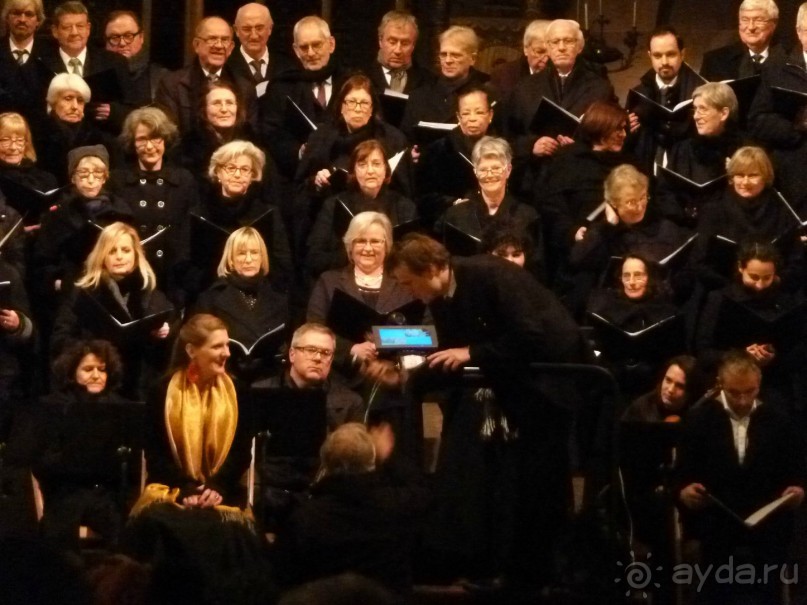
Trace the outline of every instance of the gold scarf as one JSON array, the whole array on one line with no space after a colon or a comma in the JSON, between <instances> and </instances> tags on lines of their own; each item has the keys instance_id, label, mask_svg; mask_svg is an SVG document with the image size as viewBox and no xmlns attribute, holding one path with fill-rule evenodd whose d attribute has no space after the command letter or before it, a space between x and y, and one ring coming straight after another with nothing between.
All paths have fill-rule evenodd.
<instances>
[{"instance_id":1,"label":"gold scarf","mask_svg":"<svg viewBox=\"0 0 807 605\"><path fill-rule=\"evenodd\" d=\"M165 405L165 423L174 460L187 475L202 483L218 472L226 459L234 439L238 418L238 406L235 388L229 376L225 374L219 375L211 386L201 391L198 386L189 380L184 369L173 374L168 386Z\"/></svg>"}]
</instances>

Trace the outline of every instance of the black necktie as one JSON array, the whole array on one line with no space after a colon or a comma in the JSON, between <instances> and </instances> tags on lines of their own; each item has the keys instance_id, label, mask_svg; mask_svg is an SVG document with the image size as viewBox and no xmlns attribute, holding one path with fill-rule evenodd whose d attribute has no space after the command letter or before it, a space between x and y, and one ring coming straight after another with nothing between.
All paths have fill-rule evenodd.
<instances>
[{"instance_id":1,"label":"black necktie","mask_svg":"<svg viewBox=\"0 0 807 605\"><path fill-rule=\"evenodd\" d=\"M28 54L28 50L23 49L21 50L13 50L12 53L15 57L16 61L19 65L23 65Z\"/></svg>"},{"instance_id":2,"label":"black necktie","mask_svg":"<svg viewBox=\"0 0 807 605\"><path fill-rule=\"evenodd\" d=\"M760 73L763 60L763 56L760 54L752 54L752 58L753 66L755 73Z\"/></svg>"},{"instance_id":3,"label":"black necktie","mask_svg":"<svg viewBox=\"0 0 807 605\"><path fill-rule=\"evenodd\" d=\"M211 83L216 83L219 79L219 75L214 73L209 73L207 77L208 81Z\"/></svg>"},{"instance_id":4,"label":"black necktie","mask_svg":"<svg viewBox=\"0 0 807 605\"><path fill-rule=\"evenodd\" d=\"M256 83L257 84L262 83L264 79L261 67L263 63L263 60L257 61L259 60L253 60L249 62L253 70L253 77Z\"/></svg>"},{"instance_id":5,"label":"black necktie","mask_svg":"<svg viewBox=\"0 0 807 605\"><path fill-rule=\"evenodd\" d=\"M563 99L565 90L565 84L566 78L569 76L559 76L559 85L560 99Z\"/></svg>"}]
</instances>

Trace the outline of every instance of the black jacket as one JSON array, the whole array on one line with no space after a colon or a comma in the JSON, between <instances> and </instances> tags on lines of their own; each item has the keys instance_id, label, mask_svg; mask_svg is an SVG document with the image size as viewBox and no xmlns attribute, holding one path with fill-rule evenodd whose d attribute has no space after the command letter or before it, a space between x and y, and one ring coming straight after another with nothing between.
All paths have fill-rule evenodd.
<instances>
[{"instance_id":1,"label":"black jacket","mask_svg":"<svg viewBox=\"0 0 807 605\"><path fill-rule=\"evenodd\" d=\"M0 40L0 101L3 111L15 111L24 116L35 133L39 130L39 125L46 120L47 114L46 92L54 73L42 59L48 40L35 37L31 53L23 66L19 66L10 49L8 36Z\"/></svg>"},{"instance_id":2,"label":"black jacket","mask_svg":"<svg viewBox=\"0 0 807 605\"><path fill-rule=\"evenodd\" d=\"M192 175L184 169L165 165L161 170L150 172L131 167L114 171L110 178L110 187L128 206L132 214L131 222L135 226L142 241L152 238L143 245L148 259L157 276L158 285L179 308L183 306L184 298L180 285L190 259L190 223L188 214L197 204L198 189Z\"/></svg>"},{"instance_id":3,"label":"black jacket","mask_svg":"<svg viewBox=\"0 0 807 605\"><path fill-rule=\"evenodd\" d=\"M707 80L712 82L736 79L751 76L755 73L749 50L743 43L739 41L704 53L700 71L700 75ZM786 60L786 52L779 46L773 43L769 48L769 58L762 64L765 69L784 64Z\"/></svg>"},{"instance_id":4,"label":"black jacket","mask_svg":"<svg viewBox=\"0 0 807 605\"><path fill-rule=\"evenodd\" d=\"M783 88L801 93L807 93L807 74L800 45L798 51L792 55L787 63L777 64L763 70L760 84L749 111L749 132L770 150L786 150L798 148L807 141L804 119L797 111L777 105L771 87Z\"/></svg>"},{"instance_id":5,"label":"black jacket","mask_svg":"<svg viewBox=\"0 0 807 605\"><path fill-rule=\"evenodd\" d=\"M99 209L91 210L86 203L86 199L80 196L72 186L61 198L57 209L45 215L34 249L34 262L43 293L47 296L53 296L55 280L62 280L61 292L69 291L81 272L83 264L96 242L101 229L116 221L132 223L132 214L130 208L118 196L108 196Z\"/></svg>"},{"instance_id":6,"label":"black jacket","mask_svg":"<svg viewBox=\"0 0 807 605\"><path fill-rule=\"evenodd\" d=\"M229 337L250 348L260 337L281 325L286 325L279 332L277 341L271 336L272 342L279 342L278 346L254 351L252 355L246 356L237 344L230 344L231 359L228 364L232 373L247 384L256 379L277 373L279 369L279 356L290 333L288 298L273 289L270 277L248 279L232 274L215 281L210 288L199 296L193 313L209 313L223 320L227 326ZM248 305L247 298L254 298L256 302Z\"/></svg>"},{"instance_id":7,"label":"black jacket","mask_svg":"<svg viewBox=\"0 0 807 605\"><path fill-rule=\"evenodd\" d=\"M432 84L423 86L411 92L401 123L401 129L409 139L413 141L416 124L421 121L444 123L456 123L457 103L457 91L465 85L483 85L490 79L489 75L472 67L467 77L456 81L450 81L443 77L438 77Z\"/></svg>"},{"instance_id":8,"label":"black jacket","mask_svg":"<svg viewBox=\"0 0 807 605\"><path fill-rule=\"evenodd\" d=\"M406 71L407 79L403 89L404 94L410 94L415 90L423 87L432 85L436 79L435 74L417 64L412 64ZM390 88L388 83L382 66L377 60L370 65L363 72L369 77L376 98L382 99L385 90ZM384 113L383 118L384 120L397 128L400 128L403 115L403 111L396 114L390 114ZM384 103L382 100L382 108Z\"/></svg>"}]
</instances>

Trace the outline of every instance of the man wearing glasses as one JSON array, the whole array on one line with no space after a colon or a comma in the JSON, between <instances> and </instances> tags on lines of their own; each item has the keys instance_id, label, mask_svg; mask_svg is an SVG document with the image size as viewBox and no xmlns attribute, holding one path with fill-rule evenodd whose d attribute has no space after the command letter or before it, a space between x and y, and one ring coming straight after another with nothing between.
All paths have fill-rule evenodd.
<instances>
[{"instance_id":1,"label":"man wearing glasses","mask_svg":"<svg viewBox=\"0 0 807 605\"><path fill-rule=\"evenodd\" d=\"M157 89L156 102L168 111L175 120L180 130L184 136L198 126L198 106L203 93L203 87L208 82L215 82L222 79L237 85L237 80L226 65L227 60L234 48L233 31L229 24L220 17L212 16L202 19L196 27L193 43L193 47L196 57L190 64L183 68L169 73L161 81ZM239 89L243 97L246 91Z\"/></svg>"},{"instance_id":2,"label":"man wearing glasses","mask_svg":"<svg viewBox=\"0 0 807 605\"><path fill-rule=\"evenodd\" d=\"M279 74L260 101L260 134L284 176L293 180L306 141L314 128L308 122L319 124L329 119L331 100L337 96L345 75L332 56L337 44L326 21L316 16L307 16L296 22L293 31L293 50L299 62L299 68Z\"/></svg>"},{"instance_id":3,"label":"man wearing glasses","mask_svg":"<svg viewBox=\"0 0 807 605\"><path fill-rule=\"evenodd\" d=\"M539 72L545 68L549 58L545 34L550 21L541 19L530 22L526 27L523 38L523 56L495 67L491 73L491 83L499 94L501 99L506 99L512 92L518 82L524 78Z\"/></svg>"},{"instance_id":4,"label":"man wearing glasses","mask_svg":"<svg viewBox=\"0 0 807 605\"><path fill-rule=\"evenodd\" d=\"M709 51L704 54L700 75L709 81L721 81L749 77L759 73L763 66L784 65L786 61L786 54L778 44L772 44L771 40L777 25L779 13L776 3L772 0L744 0L739 9L739 42Z\"/></svg>"},{"instance_id":5,"label":"man wearing glasses","mask_svg":"<svg viewBox=\"0 0 807 605\"><path fill-rule=\"evenodd\" d=\"M148 51L144 51L144 35L137 15L130 11L123 10L111 12L107 17L104 36L107 50L122 56L127 60L132 90L132 103L138 107L149 104L154 100L159 82L168 72L166 68L149 62Z\"/></svg>"}]
</instances>

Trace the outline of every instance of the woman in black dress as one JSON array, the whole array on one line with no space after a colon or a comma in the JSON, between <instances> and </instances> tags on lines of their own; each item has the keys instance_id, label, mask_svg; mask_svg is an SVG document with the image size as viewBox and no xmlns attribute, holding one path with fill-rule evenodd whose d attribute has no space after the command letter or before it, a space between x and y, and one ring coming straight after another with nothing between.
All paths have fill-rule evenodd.
<instances>
[{"instance_id":1,"label":"woman in black dress","mask_svg":"<svg viewBox=\"0 0 807 605\"><path fill-rule=\"evenodd\" d=\"M133 399L143 399L143 387L162 371L166 350L166 340L169 334L172 307L162 292L156 288L156 278L146 258L134 228L121 222L116 222L103 229L93 250L87 257L83 274L61 307L56 319L51 341L54 351L60 351L77 339L102 338L113 343L121 354L125 370L122 393Z\"/></svg>"},{"instance_id":2,"label":"woman in black dress","mask_svg":"<svg viewBox=\"0 0 807 605\"><path fill-rule=\"evenodd\" d=\"M177 138L178 130L162 110L152 107L145 107L131 112L125 120L121 137L127 151L133 154L132 162L126 167L113 171L110 177L110 187L129 207L133 215L132 221L144 246L147 258L157 277L158 284L178 308L184 306L184 296L179 285L189 262L190 252L190 222L187 215L197 204L198 191L197 184L187 170L170 164L165 152Z\"/></svg>"},{"instance_id":3,"label":"woman in black dress","mask_svg":"<svg viewBox=\"0 0 807 605\"><path fill-rule=\"evenodd\" d=\"M274 289L270 275L270 260L265 243L259 232L251 227L241 227L228 237L218 269L218 278L209 289L200 295L195 308L196 312L213 314L225 321L230 339L230 351L234 358L230 362L231 373L246 384L275 375L280 371L279 354L288 334L289 310L287 297Z\"/></svg>"},{"instance_id":4,"label":"woman in black dress","mask_svg":"<svg viewBox=\"0 0 807 605\"><path fill-rule=\"evenodd\" d=\"M803 372L805 320L804 300L802 294L793 294L782 288L779 270L782 262L776 247L766 242L749 242L741 247L738 257L736 278L728 285L709 294L696 326L695 349L699 359L706 369L714 370L725 353L731 349L745 349L756 361L763 370L763 400L775 403L790 412L801 407L798 403L803 400L804 392L800 382Z\"/></svg>"},{"instance_id":5,"label":"woman in black dress","mask_svg":"<svg viewBox=\"0 0 807 605\"><path fill-rule=\"evenodd\" d=\"M360 212L369 211L381 212L389 218L394 227L416 221L418 212L412 201L388 187L391 179L391 170L382 144L374 138L358 144L351 154L349 166L348 189L342 193L328 198L318 214L307 245L308 252L305 263L307 273L310 278L315 279L326 270L344 267L348 260L341 240L351 218Z\"/></svg>"},{"instance_id":6,"label":"woman in black dress","mask_svg":"<svg viewBox=\"0 0 807 605\"><path fill-rule=\"evenodd\" d=\"M32 468L43 495L44 507L41 525L44 536L60 547L79 549L79 527L84 524L101 535L108 545L116 545L122 516L120 508L121 457L117 450L124 444L120 437L128 432L124 427L116 426L124 415L114 413L122 407L136 405L121 398L116 392L122 376L122 364L114 347L105 340L76 341L53 362L52 371L53 392L42 399L37 414L37 446Z\"/></svg>"}]
</instances>

